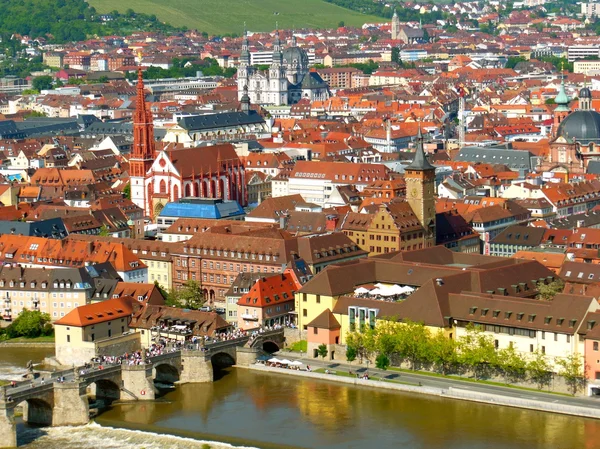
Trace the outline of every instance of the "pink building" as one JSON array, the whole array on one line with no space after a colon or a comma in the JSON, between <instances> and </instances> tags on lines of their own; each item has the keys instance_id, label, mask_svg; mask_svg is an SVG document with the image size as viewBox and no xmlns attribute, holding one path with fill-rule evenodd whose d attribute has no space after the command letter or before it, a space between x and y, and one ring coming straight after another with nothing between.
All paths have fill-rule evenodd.
<instances>
[{"instance_id":1,"label":"pink building","mask_svg":"<svg viewBox=\"0 0 600 449\"><path fill-rule=\"evenodd\" d=\"M340 333L341 325L328 307L307 325L307 353L313 355L316 359L318 356L317 348L322 344L326 344L328 351L327 359L335 360L335 350L340 341Z\"/></svg>"},{"instance_id":2,"label":"pink building","mask_svg":"<svg viewBox=\"0 0 600 449\"><path fill-rule=\"evenodd\" d=\"M587 326L582 328L584 335L585 342L584 347L584 358L585 362L586 378L588 382L588 395L600 395L600 312L593 312L587 314L586 318Z\"/></svg>"}]
</instances>

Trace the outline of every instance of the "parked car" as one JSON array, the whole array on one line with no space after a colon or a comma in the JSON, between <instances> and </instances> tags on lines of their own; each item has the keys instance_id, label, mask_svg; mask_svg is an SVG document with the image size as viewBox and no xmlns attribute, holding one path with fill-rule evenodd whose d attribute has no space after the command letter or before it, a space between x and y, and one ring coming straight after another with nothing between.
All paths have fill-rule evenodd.
<instances>
[{"instance_id":1,"label":"parked car","mask_svg":"<svg viewBox=\"0 0 600 449\"><path fill-rule=\"evenodd\" d=\"M198 310L205 312L210 312L211 310L212 309L208 306L203 306Z\"/></svg>"},{"instance_id":2,"label":"parked car","mask_svg":"<svg viewBox=\"0 0 600 449\"><path fill-rule=\"evenodd\" d=\"M216 313L220 314L224 314L226 313L226 309L221 307L218 307L215 309Z\"/></svg>"}]
</instances>

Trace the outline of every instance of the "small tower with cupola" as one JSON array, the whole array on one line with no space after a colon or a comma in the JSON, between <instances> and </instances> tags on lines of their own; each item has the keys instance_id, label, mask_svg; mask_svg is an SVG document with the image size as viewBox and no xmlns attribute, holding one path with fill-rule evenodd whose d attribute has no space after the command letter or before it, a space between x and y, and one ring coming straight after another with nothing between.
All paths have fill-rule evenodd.
<instances>
[{"instance_id":1,"label":"small tower with cupola","mask_svg":"<svg viewBox=\"0 0 600 449\"><path fill-rule=\"evenodd\" d=\"M405 168L405 177L407 201L424 230L423 246L428 247L435 246L436 242L436 222L435 199L435 167L430 164L424 152L423 145L423 138L420 126L417 137L415 156L412 163Z\"/></svg>"}]
</instances>

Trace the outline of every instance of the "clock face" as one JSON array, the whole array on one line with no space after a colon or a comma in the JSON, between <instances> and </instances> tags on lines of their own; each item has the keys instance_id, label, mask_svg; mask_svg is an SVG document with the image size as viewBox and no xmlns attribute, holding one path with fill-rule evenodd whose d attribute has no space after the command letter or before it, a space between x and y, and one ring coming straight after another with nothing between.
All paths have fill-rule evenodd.
<instances>
[{"instance_id":1,"label":"clock face","mask_svg":"<svg viewBox=\"0 0 600 449\"><path fill-rule=\"evenodd\" d=\"M414 187L411 191L411 195L412 197L416 197L417 195L417 189L415 188Z\"/></svg>"}]
</instances>

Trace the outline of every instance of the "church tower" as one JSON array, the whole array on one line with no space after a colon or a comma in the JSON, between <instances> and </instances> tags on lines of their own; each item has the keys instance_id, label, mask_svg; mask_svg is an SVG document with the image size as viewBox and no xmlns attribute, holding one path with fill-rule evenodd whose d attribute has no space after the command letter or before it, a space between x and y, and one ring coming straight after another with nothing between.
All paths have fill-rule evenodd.
<instances>
[{"instance_id":1,"label":"church tower","mask_svg":"<svg viewBox=\"0 0 600 449\"><path fill-rule=\"evenodd\" d=\"M249 49L249 45L247 31L245 23L244 26L244 35L242 43L242 47L240 57L240 62L237 73L238 95L238 101L241 101L243 94L244 94L243 89L248 86L250 70L250 63L251 61Z\"/></svg>"},{"instance_id":2,"label":"church tower","mask_svg":"<svg viewBox=\"0 0 600 449\"><path fill-rule=\"evenodd\" d=\"M428 162L423 149L423 137L419 126L417 138L417 145L415 155L412 163L405 168L405 177L407 201L424 230L424 234L423 247L430 247L436 245L436 223L435 200L434 194L435 190L435 167Z\"/></svg>"},{"instance_id":3,"label":"church tower","mask_svg":"<svg viewBox=\"0 0 600 449\"><path fill-rule=\"evenodd\" d=\"M151 201L150 194L146 186L146 175L153 164L155 149L152 112L147 107L145 100L145 96L144 85L141 66L138 70L138 81L137 88L136 109L133 119L133 128L134 140L133 147L130 159L130 175L131 201L143 209L146 216L151 216Z\"/></svg>"},{"instance_id":4,"label":"church tower","mask_svg":"<svg viewBox=\"0 0 600 449\"><path fill-rule=\"evenodd\" d=\"M284 67L282 47L279 35L279 31L277 28L273 48L272 63L269 70L269 87L270 93L268 101L275 105L287 104L287 80Z\"/></svg>"},{"instance_id":5,"label":"church tower","mask_svg":"<svg viewBox=\"0 0 600 449\"><path fill-rule=\"evenodd\" d=\"M591 107L592 95L590 89L589 89L586 84L579 92L579 109L585 111L591 110L593 108Z\"/></svg>"},{"instance_id":6,"label":"church tower","mask_svg":"<svg viewBox=\"0 0 600 449\"><path fill-rule=\"evenodd\" d=\"M391 36L392 40L398 40L399 38L400 26L400 21L395 8L394 11L391 24Z\"/></svg>"},{"instance_id":7,"label":"church tower","mask_svg":"<svg viewBox=\"0 0 600 449\"><path fill-rule=\"evenodd\" d=\"M557 106L554 111L553 135L556 135L558 128L560 124L569 114L571 112L568 105L569 105L570 100L567 95L565 90L564 79L563 75L561 82L560 88L558 93L555 99L555 103Z\"/></svg>"}]
</instances>

